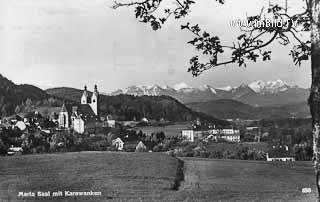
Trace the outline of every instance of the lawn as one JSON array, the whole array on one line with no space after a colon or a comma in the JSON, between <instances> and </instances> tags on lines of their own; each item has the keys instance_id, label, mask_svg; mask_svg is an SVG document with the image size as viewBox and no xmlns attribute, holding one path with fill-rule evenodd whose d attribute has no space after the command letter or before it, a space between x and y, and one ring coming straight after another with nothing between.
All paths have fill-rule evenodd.
<instances>
[{"instance_id":1,"label":"lawn","mask_svg":"<svg viewBox=\"0 0 320 202\"><path fill-rule=\"evenodd\" d=\"M177 198L178 201L222 201L229 202L238 201L249 202L254 201L258 202L263 201L268 201L272 202L281 201L285 202L289 201L306 202L316 201L316 188L314 182L314 173L311 162L293 162L289 163L283 162L264 162L252 161L230 160L216 160L187 158L183 158L185 167L185 181ZM302 188L312 188L312 194L302 194Z\"/></svg>"},{"instance_id":2,"label":"lawn","mask_svg":"<svg viewBox=\"0 0 320 202\"><path fill-rule=\"evenodd\" d=\"M83 152L81 153L47 154L5 157L0 157L0 202L9 201L15 202L20 201L105 201L164 201L166 197L172 193L175 182L177 170L178 160L164 154L148 153L122 153L100 152ZM56 191L73 191L86 192L91 190L95 192L101 192L101 196L57 197L18 197L18 192L40 192L51 191L51 195Z\"/></svg>"}]
</instances>

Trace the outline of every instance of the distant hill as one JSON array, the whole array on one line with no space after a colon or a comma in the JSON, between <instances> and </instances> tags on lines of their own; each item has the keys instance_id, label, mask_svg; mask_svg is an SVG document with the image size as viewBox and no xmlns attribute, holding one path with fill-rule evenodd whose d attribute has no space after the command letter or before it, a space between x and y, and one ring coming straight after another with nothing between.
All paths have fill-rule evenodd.
<instances>
[{"instance_id":1,"label":"distant hill","mask_svg":"<svg viewBox=\"0 0 320 202\"><path fill-rule=\"evenodd\" d=\"M223 100L217 100L205 102L190 103L185 105L187 106L195 111L206 113L209 115L214 116L221 119L233 119L237 118L244 119L265 119L284 118L288 118L293 116L303 118L310 116L309 109L307 103L305 102L290 105L278 106L255 107L235 100L221 99Z\"/></svg>"},{"instance_id":2,"label":"distant hill","mask_svg":"<svg viewBox=\"0 0 320 202\"><path fill-rule=\"evenodd\" d=\"M79 102L83 92L84 91L79 89L67 87L59 87L57 88L52 88L45 90L46 93L50 95L59 97L63 99L71 100L77 102ZM89 91L90 97L92 94L93 93Z\"/></svg>"},{"instance_id":3,"label":"distant hill","mask_svg":"<svg viewBox=\"0 0 320 202\"><path fill-rule=\"evenodd\" d=\"M212 121L218 124L227 126L228 122L217 119L209 115L199 112L195 112L190 109L173 98L169 96L142 96L124 95L119 95L112 96L102 95L99 96L100 106L100 111L104 114L111 114L119 120L132 120L134 119L139 120L144 117L151 119L155 119L159 120L163 118L170 121L189 121L194 120L198 117L204 120ZM73 100L71 101L79 102L83 92L82 90L71 88L62 87L60 88L47 89L46 92L51 95L64 99ZM89 92L90 94L93 92Z\"/></svg>"}]
</instances>

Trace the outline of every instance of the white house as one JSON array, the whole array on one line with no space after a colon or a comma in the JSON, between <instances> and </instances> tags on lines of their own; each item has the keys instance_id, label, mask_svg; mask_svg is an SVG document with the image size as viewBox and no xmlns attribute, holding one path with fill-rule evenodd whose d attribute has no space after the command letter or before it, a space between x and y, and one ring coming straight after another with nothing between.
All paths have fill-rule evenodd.
<instances>
[{"instance_id":1,"label":"white house","mask_svg":"<svg viewBox=\"0 0 320 202\"><path fill-rule=\"evenodd\" d=\"M295 158L290 156L282 155L284 156L274 156L270 157L268 152L266 158L266 159L268 162L273 161L295 161Z\"/></svg>"},{"instance_id":2,"label":"white house","mask_svg":"<svg viewBox=\"0 0 320 202\"><path fill-rule=\"evenodd\" d=\"M15 127L19 128L21 131L25 130L26 128L26 124L22 121L17 121L15 125Z\"/></svg>"},{"instance_id":3,"label":"white house","mask_svg":"<svg viewBox=\"0 0 320 202\"><path fill-rule=\"evenodd\" d=\"M135 149L137 149L134 151L140 151L138 152L145 151L146 151L147 148L145 144L141 141L137 144L137 145Z\"/></svg>"},{"instance_id":4,"label":"white house","mask_svg":"<svg viewBox=\"0 0 320 202\"><path fill-rule=\"evenodd\" d=\"M190 129L185 129L187 130L182 130L182 139L189 142L194 142L194 130Z\"/></svg>"},{"instance_id":5,"label":"white house","mask_svg":"<svg viewBox=\"0 0 320 202\"><path fill-rule=\"evenodd\" d=\"M267 151L266 160L269 161L295 161L294 155L289 151L289 147L285 145L281 145L279 146L273 146L271 150L270 148L268 152Z\"/></svg>"},{"instance_id":6,"label":"white house","mask_svg":"<svg viewBox=\"0 0 320 202\"><path fill-rule=\"evenodd\" d=\"M199 139L206 141L210 139L212 140L216 140L219 138L217 137L227 140L225 141L236 142L240 142L240 132L239 130L231 129L217 129L213 128L215 129L200 129L202 130L188 129L182 130L181 133L182 138L184 141L193 142Z\"/></svg>"},{"instance_id":7,"label":"white house","mask_svg":"<svg viewBox=\"0 0 320 202\"><path fill-rule=\"evenodd\" d=\"M238 134L225 134L221 135L221 138L227 141L232 142L240 142L240 133Z\"/></svg>"},{"instance_id":8,"label":"white house","mask_svg":"<svg viewBox=\"0 0 320 202\"><path fill-rule=\"evenodd\" d=\"M239 130L231 129L221 129L220 132L220 134L227 135L231 135L240 134L240 131Z\"/></svg>"},{"instance_id":9,"label":"white house","mask_svg":"<svg viewBox=\"0 0 320 202\"><path fill-rule=\"evenodd\" d=\"M112 145L116 147L118 151L122 151L124 147L124 142L120 139L122 138L117 137L119 138L117 138L113 140L112 141Z\"/></svg>"},{"instance_id":10,"label":"white house","mask_svg":"<svg viewBox=\"0 0 320 202\"><path fill-rule=\"evenodd\" d=\"M7 153L9 154L7 155L12 155L17 153L21 153L23 151L22 147L14 147L12 144L10 148L9 148Z\"/></svg>"}]
</instances>

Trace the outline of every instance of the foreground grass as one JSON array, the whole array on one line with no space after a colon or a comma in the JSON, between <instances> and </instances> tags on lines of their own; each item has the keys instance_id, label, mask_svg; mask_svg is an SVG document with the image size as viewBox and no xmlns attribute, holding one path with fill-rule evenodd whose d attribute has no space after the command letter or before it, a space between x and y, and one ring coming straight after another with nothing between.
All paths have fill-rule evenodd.
<instances>
[{"instance_id":1,"label":"foreground grass","mask_svg":"<svg viewBox=\"0 0 320 202\"><path fill-rule=\"evenodd\" d=\"M113 202L126 201L134 201L155 202L159 201L172 202L184 201L189 202L213 202L217 201L230 202L240 201L247 202L253 202L268 201L272 202L283 201L295 201L310 202L315 201L314 173L310 162L273 163L252 161L199 159L195 158L184 158L184 176L185 180L177 191L173 190L177 176L178 160L163 154L151 153L82 152L80 153L50 154L4 157L0 157L0 202L39 201L52 201L57 202L68 201L86 202L95 201L109 201ZM97 197L81 196L76 197L20 198L16 195L20 191L60 191L91 191L101 192L101 196ZM305 187L312 188L312 194L302 194L301 189Z\"/></svg>"},{"instance_id":2,"label":"foreground grass","mask_svg":"<svg viewBox=\"0 0 320 202\"><path fill-rule=\"evenodd\" d=\"M0 201L84 201L164 201L173 190L177 169L178 160L163 154L135 153L86 152L78 153L52 154L0 157ZM102 196L60 197L48 197L44 198L34 197L18 197L17 193L21 191L27 192L32 191L92 191L101 192Z\"/></svg>"},{"instance_id":3,"label":"foreground grass","mask_svg":"<svg viewBox=\"0 0 320 202\"><path fill-rule=\"evenodd\" d=\"M316 201L316 189L314 181L314 173L311 162L265 162L251 161L229 160L212 160L189 158L184 158L185 172L185 182L177 200L198 201L224 201L228 202L239 201L247 202L256 201L268 201L272 202L279 201L296 201L309 202ZM302 194L301 190L306 187L312 188L312 194Z\"/></svg>"}]
</instances>

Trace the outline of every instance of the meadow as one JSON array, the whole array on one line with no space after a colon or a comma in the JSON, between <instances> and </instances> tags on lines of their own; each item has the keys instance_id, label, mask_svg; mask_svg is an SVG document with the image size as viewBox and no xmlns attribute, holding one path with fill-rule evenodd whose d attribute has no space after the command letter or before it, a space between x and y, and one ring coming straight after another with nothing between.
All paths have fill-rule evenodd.
<instances>
[{"instance_id":1,"label":"meadow","mask_svg":"<svg viewBox=\"0 0 320 202\"><path fill-rule=\"evenodd\" d=\"M262 201L279 202L295 201L306 202L316 201L316 189L314 181L314 172L311 162L274 162L254 161L232 160L217 160L189 158L183 158L185 169L185 181L181 188L181 193L179 194L178 201L188 200L189 201L211 201L240 202L258 202ZM312 194L302 194L302 188L312 188Z\"/></svg>"},{"instance_id":2,"label":"meadow","mask_svg":"<svg viewBox=\"0 0 320 202\"><path fill-rule=\"evenodd\" d=\"M50 154L0 157L0 201L4 202L8 201L12 202L21 201L79 201L83 202L94 201L162 201L174 191L178 163L177 159L158 153L134 153L90 152L82 152L80 153L72 153ZM42 192L51 191L51 193L58 191L86 192L91 190L95 192L101 192L101 196L56 197L18 197L18 192Z\"/></svg>"},{"instance_id":3,"label":"meadow","mask_svg":"<svg viewBox=\"0 0 320 202\"><path fill-rule=\"evenodd\" d=\"M69 201L85 202L96 201L105 201L118 202L122 201L167 202L191 201L208 202L222 201L229 202L241 201L245 202L262 201L278 202L283 201L298 201L306 202L315 201L315 196L314 174L311 162L273 162L230 160L218 160L194 158L183 158L184 180L177 191L178 167L182 165L180 160L161 153L136 153L114 152L82 152L78 153L68 153L32 155L0 157L0 202L39 201L43 202L48 201L60 202ZM69 191L78 192L91 190L95 192L101 192L101 196L53 197L18 197L18 192L57 191ZM301 193L302 188L312 188L312 193L306 194Z\"/></svg>"}]
</instances>

